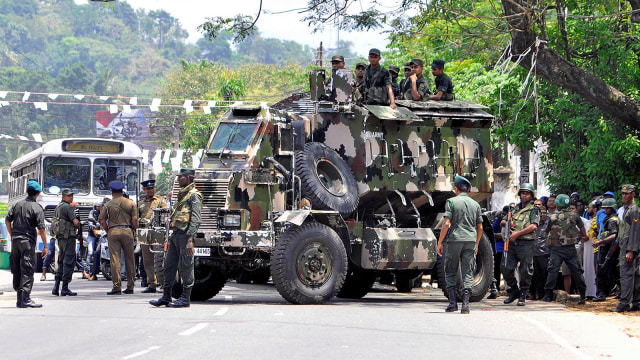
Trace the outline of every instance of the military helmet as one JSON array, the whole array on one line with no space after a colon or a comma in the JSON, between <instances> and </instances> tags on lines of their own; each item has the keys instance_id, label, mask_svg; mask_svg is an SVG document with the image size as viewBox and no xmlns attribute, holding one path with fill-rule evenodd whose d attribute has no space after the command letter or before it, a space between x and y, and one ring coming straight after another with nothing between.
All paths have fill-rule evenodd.
<instances>
[{"instance_id":1,"label":"military helmet","mask_svg":"<svg viewBox=\"0 0 640 360\"><path fill-rule=\"evenodd\" d=\"M602 201L602 206L600 207L604 208L607 207L612 208L615 210L617 210L617 204L614 198L607 198Z\"/></svg>"},{"instance_id":2,"label":"military helmet","mask_svg":"<svg viewBox=\"0 0 640 360\"><path fill-rule=\"evenodd\" d=\"M556 197L556 201L555 202L557 207L568 207L570 204L570 198L568 195L564 194L560 194Z\"/></svg>"},{"instance_id":3,"label":"military helmet","mask_svg":"<svg viewBox=\"0 0 640 360\"><path fill-rule=\"evenodd\" d=\"M533 184L529 183L522 183L518 191L518 194L519 196L522 191L527 191L531 192L532 195L535 196L535 190Z\"/></svg>"}]
</instances>

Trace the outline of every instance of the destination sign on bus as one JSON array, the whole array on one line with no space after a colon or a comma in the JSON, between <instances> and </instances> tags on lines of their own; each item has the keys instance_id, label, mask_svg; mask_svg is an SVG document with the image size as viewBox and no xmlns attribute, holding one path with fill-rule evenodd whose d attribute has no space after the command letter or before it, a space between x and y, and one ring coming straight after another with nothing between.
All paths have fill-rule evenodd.
<instances>
[{"instance_id":1,"label":"destination sign on bus","mask_svg":"<svg viewBox=\"0 0 640 360\"><path fill-rule=\"evenodd\" d=\"M96 140L67 140L62 143L62 147L64 151L75 152L105 153L122 153L124 149L123 144L115 142Z\"/></svg>"}]
</instances>

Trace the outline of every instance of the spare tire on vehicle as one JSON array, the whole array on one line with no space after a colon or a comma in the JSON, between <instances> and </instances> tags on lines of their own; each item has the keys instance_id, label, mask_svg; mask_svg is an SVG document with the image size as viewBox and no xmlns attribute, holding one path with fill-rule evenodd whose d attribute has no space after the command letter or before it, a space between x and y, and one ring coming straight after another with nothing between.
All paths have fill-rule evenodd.
<instances>
[{"instance_id":1,"label":"spare tire on vehicle","mask_svg":"<svg viewBox=\"0 0 640 360\"><path fill-rule=\"evenodd\" d=\"M334 210L345 216L350 215L357 207L359 199L356 180L347 164L336 151L323 144L314 142L305 144L304 150L295 152L295 170L301 181L302 191L303 196L311 202L312 208L323 210Z\"/></svg>"}]
</instances>

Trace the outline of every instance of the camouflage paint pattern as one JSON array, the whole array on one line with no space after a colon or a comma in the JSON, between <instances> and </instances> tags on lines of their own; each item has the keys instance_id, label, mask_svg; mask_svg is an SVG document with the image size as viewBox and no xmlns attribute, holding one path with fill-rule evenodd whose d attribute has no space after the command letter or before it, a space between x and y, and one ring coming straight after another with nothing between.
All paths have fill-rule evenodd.
<instances>
[{"instance_id":1,"label":"camouflage paint pattern","mask_svg":"<svg viewBox=\"0 0 640 360\"><path fill-rule=\"evenodd\" d=\"M579 242L581 237L579 228L578 227L578 220L582 225L582 222L578 215L567 208L563 209L559 209L556 213L549 215L549 231L548 229L546 244L551 247L567 245L573 245Z\"/></svg>"}]
</instances>

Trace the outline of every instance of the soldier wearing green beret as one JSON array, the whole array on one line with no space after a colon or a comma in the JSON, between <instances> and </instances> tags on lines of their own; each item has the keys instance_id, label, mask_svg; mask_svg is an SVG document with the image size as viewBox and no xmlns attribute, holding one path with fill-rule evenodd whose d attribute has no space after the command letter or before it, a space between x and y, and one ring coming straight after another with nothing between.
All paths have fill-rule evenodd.
<instances>
[{"instance_id":1,"label":"soldier wearing green beret","mask_svg":"<svg viewBox=\"0 0 640 360\"><path fill-rule=\"evenodd\" d=\"M620 275L620 284L621 290L619 303L616 308L610 310L613 312L640 311L640 274L638 270L640 266L640 210L635 202L635 185L627 184L621 188L622 200L624 207L624 216L621 222L618 236L620 249L619 259Z\"/></svg>"},{"instance_id":2,"label":"soldier wearing green beret","mask_svg":"<svg viewBox=\"0 0 640 360\"><path fill-rule=\"evenodd\" d=\"M441 230L437 248L437 254L442 257L445 252L445 272L447 291L449 302L445 312L453 312L458 310L456 295L456 279L459 266L462 271L464 292L461 313L469 314L469 300L473 284L474 272L474 263L483 230L481 209L478 203L467 195L471 185L470 181L461 176L456 176L454 181L456 196L447 200L445 207L444 222ZM446 238L447 248L444 252L444 244Z\"/></svg>"},{"instance_id":3,"label":"soldier wearing green beret","mask_svg":"<svg viewBox=\"0 0 640 360\"><path fill-rule=\"evenodd\" d=\"M521 201L508 215L508 225L512 234L505 240L504 249L504 260L502 266L502 271L504 278L511 290L510 295L503 303L508 304L518 299L517 306L525 306L526 293L529 289L533 272L533 253L536 236L536 231L540 221L540 209L534 205L535 196L533 184L528 183L523 183L518 191ZM519 285L515 275L516 268L519 273Z\"/></svg>"},{"instance_id":4,"label":"soldier wearing green beret","mask_svg":"<svg viewBox=\"0 0 640 360\"><path fill-rule=\"evenodd\" d=\"M169 241L164 264L164 276L163 295L160 299L149 301L152 306L189 307L191 293L194 282L194 257L193 238L197 232L201 222L202 194L196 189L194 181L195 173L194 169L181 169L178 175L178 182L181 189L177 196L177 202L172 212L170 226L173 231ZM178 271L183 283L183 291L181 297L171 304L171 290L175 282L176 273Z\"/></svg>"},{"instance_id":5,"label":"soldier wearing green beret","mask_svg":"<svg viewBox=\"0 0 640 360\"><path fill-rule=\"evenodd\" d=\"M582 221L579 215L569 209L570 199L568 195L564 194L559 194L556 199L556 204L558 211L550 215L547 227L547 239L546 243L550 249L550 255L547 279L545 285L545 294L542 300L548 302L552 300L553 292L555 288L559 270L562 263L566 263L570 270L572 278L576 284L580 294L580 299L577 305L585 305L586 287L584 276L584 272L579 261L575 245L579 243L587 241L587 235Z\"/></svg>"}]
</instances>

